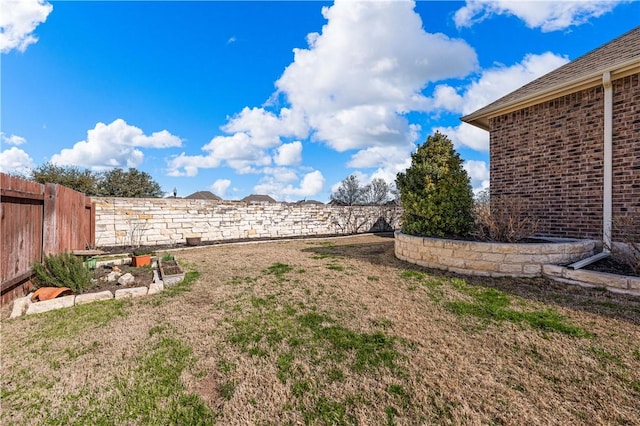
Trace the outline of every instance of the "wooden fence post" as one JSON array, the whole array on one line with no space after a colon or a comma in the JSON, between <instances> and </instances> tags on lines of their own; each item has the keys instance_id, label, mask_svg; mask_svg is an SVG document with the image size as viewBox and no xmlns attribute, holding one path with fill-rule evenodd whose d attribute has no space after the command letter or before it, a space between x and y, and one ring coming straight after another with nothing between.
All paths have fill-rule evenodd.
<instances>
[{"instance_id":1,"label":"wooden fence post","mask_svg":"<svg viewBox=\"0 0 640 426\"><path fill-rule=\"evenodd\" d=\"M43 238L42 255L43 257L53 253L57 253L57 233L56 196L57 184L46 183L45 187L43 209Z\"/></svg>"}]
</instances>

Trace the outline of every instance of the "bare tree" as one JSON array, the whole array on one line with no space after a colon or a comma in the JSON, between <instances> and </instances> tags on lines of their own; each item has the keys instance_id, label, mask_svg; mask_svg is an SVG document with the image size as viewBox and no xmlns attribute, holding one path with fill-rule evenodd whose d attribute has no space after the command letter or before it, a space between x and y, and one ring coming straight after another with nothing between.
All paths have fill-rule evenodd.
<instances>
[{"instance_id":1,"label":"bare tree","mask_svg":"<svg viewBox=\"0 0 640 426\"><path fill-rule=\"evenodd\" d=\"M331 201L336 204L350 206L362 204L363 198L363 190L358 179L355 175L350 175L341 182L340 185L335 192L331 194Z\"/></svg>"},{"instance_id":2,"label":"bare tree","mask_svg":"<svg viewBox=\"0 0 640 426\"><path fill-rule=\"evenodd\" d=\"M371 181L371 183L365 186L362 191L363 196L362 198L363 204L370 205L383 205L390 201L390 190L389 186L382 178L376 178Z\"/></svg>"}]
</instances>

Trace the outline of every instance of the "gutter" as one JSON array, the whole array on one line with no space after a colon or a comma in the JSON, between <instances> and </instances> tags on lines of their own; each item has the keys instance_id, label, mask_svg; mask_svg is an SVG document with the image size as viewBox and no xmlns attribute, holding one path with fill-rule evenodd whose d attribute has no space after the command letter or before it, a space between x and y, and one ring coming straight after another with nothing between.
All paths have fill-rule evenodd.
<instances>
[{"instance_id":1,"label":"gutter","mask_svg":"<svg viewBox=\"0 0 640 426\"><path fill-rule=\"evenodd\" d=\"M603 233L602 237L603 245L603 251L599 253L567 266L572 269L579 269L590 264L594 263L611 255L612 241L611 235L612 221L612 138L613 134L612 127L612 121L613 115L612 104L613 100L612 91L611 75L610 71L605 71L602 76L602 82L604 90L604 132L603 143L604 147L603 154Z\"/></svg>"},{"instance_id":2,"label":"gutter","mask_svg":"<svg viewBox=\"0 0 640 426\"><path fill-rule=\"evenodd\" d=\"M611 248L612 204L612 120L613 113L612 108L613 99L612 95L611 72L605 71L602 77L604 92L604 150L603 154L604 158L603 195L603 242L604 246L603 250L609 252Z\"/></svg>"}]
</instances>

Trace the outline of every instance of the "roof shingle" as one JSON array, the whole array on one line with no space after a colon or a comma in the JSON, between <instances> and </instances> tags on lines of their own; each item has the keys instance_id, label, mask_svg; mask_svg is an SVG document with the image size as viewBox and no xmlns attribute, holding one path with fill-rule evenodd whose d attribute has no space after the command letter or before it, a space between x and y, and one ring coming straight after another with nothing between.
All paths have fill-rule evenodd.
<instances>
[{"instance_id":1,"label":"roof shingle","mask_svg":"<svg viewBox=\"0 0 640 426\"><path fill-rule=\"evenodd\" d=\"M486 119L490 114L505 108L514 106L521 102L528 101L538 96L542 97L546 93L552 92L563 86L567 86L587 80L594 76L601 75L608 70L614 70L621 65L636 62L640 65L640 26L605 44L531 82L478 110L461 118L462 121L481 127L486 127Z\"/></svg>"}]
</instances>

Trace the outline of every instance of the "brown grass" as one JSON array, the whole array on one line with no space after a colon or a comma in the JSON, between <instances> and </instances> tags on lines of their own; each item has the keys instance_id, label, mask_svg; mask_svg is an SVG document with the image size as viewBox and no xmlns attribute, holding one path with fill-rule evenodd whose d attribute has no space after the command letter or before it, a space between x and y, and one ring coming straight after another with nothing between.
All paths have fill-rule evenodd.
<instances>
[{"instance_id":1,"label":"brown grass","mask_svg":"<svg viewBox=\"0 0 640 426\"><path fill-rule=\"evenodd\" d=\"M0 424L114 423L119 424L196 424L195 418L226 425L267 424L514 424L640 424L640 299L556 284L543 279L484 279L459 277L421 269L399 261L393 255L393 238L360 236L341 239L216 246L178 252L175 256L188 267L201 272L191 289L173 296L162 294L128 302L108 302L12 320L2 319L2 406ZM556 322L538 327L524 317L541 312L553 312ZM180 374L174 383L160 373L172 368ZM152 375L154 364L173 361ZM148 400L136 402L136 395L150 395ZM183 420L171 420L176 412L184 413ZM101 412L117 416L108 420L101 419Z\"/></svg>"}]
</instances>

